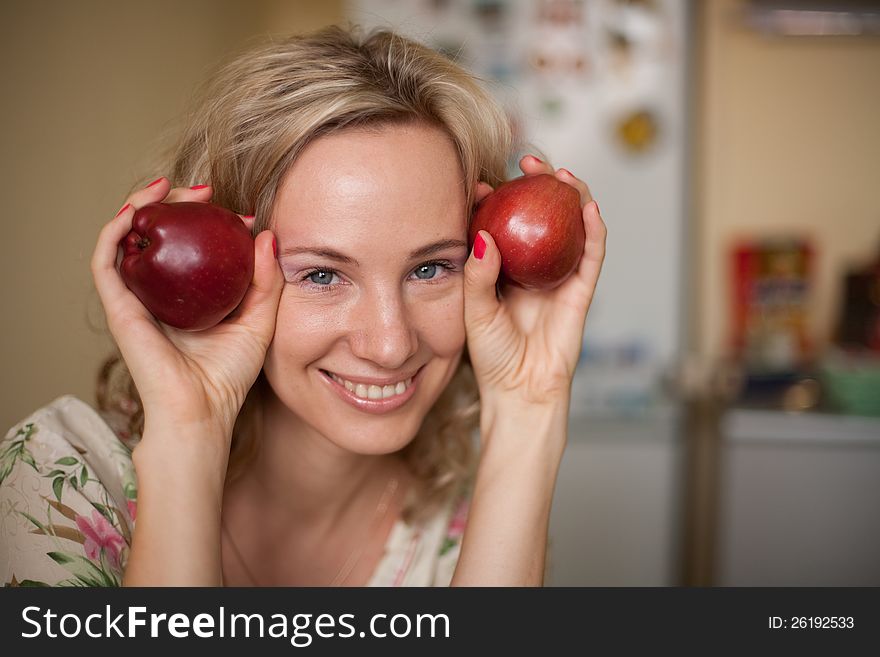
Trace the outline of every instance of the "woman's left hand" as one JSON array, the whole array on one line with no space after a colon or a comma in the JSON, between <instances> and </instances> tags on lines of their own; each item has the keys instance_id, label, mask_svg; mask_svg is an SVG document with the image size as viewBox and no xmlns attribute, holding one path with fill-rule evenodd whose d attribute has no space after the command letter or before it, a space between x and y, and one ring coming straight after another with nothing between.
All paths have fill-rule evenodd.
<instances>
[{"instance_id":1,"label":"woman's left hand","mask_svg":"<svg viewBox=\"0 0 880 657\"><path fill-rule=\"evenodd\" d=\"M586 236L584 252L576 271L558 287L547 291L527 290L510 285L505 286L499 299L495 289L501 265L501 256L491 235L485 231L480 232L486 243L483 259L476 259L472 250L465 267L464 311L468 350L482 398L533 404L568 402L573 375L581 352L584 326L605 255L606 228L587 185L564 169L555 170L535 157L525 156L519 163L524 175L549 173L575 188L580 194ZM492 191L490 185L480 182L477 192L478 201Z\"/></svg>"}]
</instances>

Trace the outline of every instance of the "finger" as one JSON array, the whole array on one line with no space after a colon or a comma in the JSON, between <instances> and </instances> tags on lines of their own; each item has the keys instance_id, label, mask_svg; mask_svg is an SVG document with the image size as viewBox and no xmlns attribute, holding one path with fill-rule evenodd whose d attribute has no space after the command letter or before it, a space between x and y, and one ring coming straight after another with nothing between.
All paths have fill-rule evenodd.
<instances>
[{"instance_id":1,"label":"finger","mask_svg":"<svg viewBox=\"0 0 880 657\"><path fill-rule=\"evenodd\" d=\"M571 185L577 189L579 193L581 201L581 207L585 206L593 200L593 197L587 184L572 174L569 170L560 167L555 174L558 179Z\"/></svg>"},{"instance_id":2,"label":"finger","mask_svg":"<svg viewBox=\"0 0 880 657\"><path fill-rule=\"evenodd\" d=\"M544 173L553 174L553 168L547 163L533 155L527 155L520 159L519 164L520 168L525 175L532 175Z\"/></svg>"},{"instance_id":3,"label":"finger","mask_svg":"<svg viewBox=\"0 0 880 657\"><path fill-rule=\"evenodd\" d=\"M134 294L126 286L116 267L116 261L119 242L129 233L135 208L128 202L113 220L105 226L100 233L91 264L94 282L105 312L108 328L127 362L134 366L138 361L138 353L157 353L163 342L158 322Z\"/></svg>"},{"instance_id":4,"label":"finger","mask_svg":"<svg viewBox=\"0 0 880 657\"><path fill-rule=\"evenodd\" d=\"M585 207L583 212L586 236L584 254L579 264L576 276L581 281L588 296L591 298L597 284L606 252L607 228L600 214L598 204L594 200Z\"/></svg>"},{"instance_id":5,"label":"finger","mask_svg":"<svg viewBox=\"0 0 880 657\"><path fill-rule=\"evenodd\" d=\"M213 189L211 185L199 184L186 188L172 188L163 202L169 203L184 202L210 202L213 194ZM252 230L255 217L239 215L249 230Z\"/></svg>"},{"instance_id":6,"label":"finger","mask_svg":"<svg viewBox=\"0 0 880 657\"><path fill-rule=\"evenodd\" d=\"M487 182L479 181L476 187L475 194L475 203L479 203L494 190Z\"/></svg>"},{"instance_id":7,"label":"finger","mask_svg":"<svg viewBox=\"0 0 880 657\"><path fill-rule=\"evenodd\" d=\"M167 195L171 189L171 185L169 180L163 176L155 180L144 187L129 195L126 202L130 204L136 209L140 208L149 203L162 201Z\"/></svg>"},{"instance_id":8,"label":"finger","mask_svg":"<svg viewBox=\"0 0 880 657\"><path fill-rule=\"evenodd\" d=\"M479 230L475 239L469 258L465 264L464 279L464 310L465 324L471 332L477 331L489 325L499 310L500 303L496 295L496 286L501 266L501 257L493 239L487 231Z\"/></svg>"},{"instance_id":9,"label":"finger","mask_svg":"<svg viewBox=\"0 0 880 657\"><path fill-rule=\"evenodd\" d=\"M152 317L125 285L116 267L120 242L130 231L134 214L137 209L153 202L158 202L167 196L170 189L170 182L164 177L160 177L129 196L126 202L111 221L106 224L100 233L92 256L91 267L94 282L112 330L117 318L125 316Z\"/></svg>"},{"instance_id":10,"label":"finger","mask_svg":"<svg viewBox=\"0 0 880 657\"><path fill-rule=\"evenodd\" d=\"M254 242L255 254L254 275L250 286L243 300L230 319L244 323L256 329L259 336L264 340L264 344L268 345L273 335L279 302L284 283L284 278L276 258L277 246L276 239L271 230L265 230L257 235Z\"/></svg>"},{"instance_id":11,"label":"finger","mask_svg":"<svg viewBox=\"0 0 880 657\"><path fill-rule=\"evenodd\" d=\"M212 186L200 184L191 187L177 188L171 189L164 201L165 203L182 202L209 202L213 192Z\"/></svg>"},{"instance_id":12,"label":"finger","mask_svg":"<svg viewBox=\"0 0 880 657\"><path fill-rule=\"evenodd\" d=\"M119 243L131 229L131 221L136 209L148 204L160 201L167 196L172 184L164 176L155 180L145 187L131 194L112 220L106 224L98 235L98 239L92 258L92 272L104 274L110 271L116 271L116 257Z\"/></svg>"},{"instance_id":13,"label":"finger","mask_svg":"<svg viewBox=\"0 0 880 657\"><path fill-rule=\"evenodd\" d=\"M91 270L98 293L108 315L121 299L130 293L122 281L116 269L117 255L120 241L130 232L135 209L131 203L126 203L113 220L104 226L99 235L91 260Z\"/></svg>"}]
</instances>

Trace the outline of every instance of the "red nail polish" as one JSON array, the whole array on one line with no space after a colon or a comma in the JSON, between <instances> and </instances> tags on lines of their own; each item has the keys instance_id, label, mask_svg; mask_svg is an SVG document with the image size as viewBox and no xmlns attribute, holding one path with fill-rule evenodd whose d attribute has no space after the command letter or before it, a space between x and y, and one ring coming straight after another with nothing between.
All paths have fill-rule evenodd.
<instances>
[{"instance_id":1,"label":"red nail polish","mask_svg":"<svg viewBox=\"0 0 880 657\"><path fill-rule=\"evenodd\" d=\"M248 216L243 216L243 219L249 220L250 219L254 219L254 216L252 215L246 215Z\"/></svg>"},{"instance_id":2,"label":"red nail polish","mask_svg":"<svg viewBox=\"0 0 880 657\"><path fill-rule=\"evenodd\" d=\"M273 256L277 258L277 244L276 239L273 235L272 249L273 247Z\"/></svg>"},{"instance_id":3,"label":"red nail polish","mask_svg":"<svg viewBox=\"0 0 880 657\"><path fill-rule=\"evenodd\" d=\"M114 218L118 217L122 214L130 207L130 203L126 203L117 213Z\"/></svg>"},{"instance_id":4,"label":"red nail polish","mask_svg":"<svg viewBox=\"0 0 880 657\"><path fill-rule=\"evenodd\" d=\"M190 189L193 190L198 190L203 189L208 187L209 186L205 184L201 184L199 185L191 186Z\"/></svg>"},{"instance_id":5,"label":"red nail polish","mask_svg":"<svg viewBox=\"0 0 880 657\"><path fill-rule=\"evenodd\" d=\"M147 184L147 188L151 187L161 182L164 178L165 177L159 177L159 178L155 180L148 185Z\"/></svg>"},{"instance_id":6,"label":"red nail polish","mask_svg":"<svg viewBox=\"0 0 880 657\"><path fill-rule=\"evenodd\" d=\"M486 247L486 243L483 237L478 232L474 241L473 253L476 259L482 259L485 253Z\"/></svg>"}]
</instances>

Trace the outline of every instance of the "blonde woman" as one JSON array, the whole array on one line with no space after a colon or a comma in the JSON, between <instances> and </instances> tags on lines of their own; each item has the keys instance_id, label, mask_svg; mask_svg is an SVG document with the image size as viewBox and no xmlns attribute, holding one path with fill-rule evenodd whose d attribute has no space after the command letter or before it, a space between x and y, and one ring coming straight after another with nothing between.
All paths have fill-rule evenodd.
<instances>
[{"instance_id":1,"label":"blonde woman","mask_svg":"<svg viewBox=\"0 0 880 657\"><path fill-rule=\"evenodd\" d=\"M505 117L471 77L441 55L389 32L362 33L335 27L254 49L230 62L206 85L162 177L134 192L100 233L92 260L93 277L121 357L102 371L98 412L69 395L55 401L9 431L0 451L2 530L0 572L10 584L249 586L542 585L548 524L555 479L565 445L570 389L587 313L604 256L605 228L585 183L528 155L519 162L524 174L551 173L580 191L587 238L585 254L574 276L548 293L496 287L501 259L490 234L482 231L469 252L466 236L471 206L503 181L512 146ZM209 201L237 211L255 235L255 274L241 307L214 329L188 334L157 323L123 283L116 267L117 245L129 230L135 210L149 202ZM471 446L478 429L479 457Z\"/></svg>"}]
</instances>

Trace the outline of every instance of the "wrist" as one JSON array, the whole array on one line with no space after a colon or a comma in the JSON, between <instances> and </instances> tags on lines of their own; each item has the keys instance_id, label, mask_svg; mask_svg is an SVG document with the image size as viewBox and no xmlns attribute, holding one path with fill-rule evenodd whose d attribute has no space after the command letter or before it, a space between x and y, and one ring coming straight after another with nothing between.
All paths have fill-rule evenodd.
<instances>
[{"instance_id":1,"label":"wrist","mask_svg":"<svg viewBox=\"0 0 880 657\"><path fill-rule=\"evenodd\" d=\"M221 484L225 479L231 445L231 431L205 424L167 424L154 422L145 422L144 430L140 440L132 451L132 461L140 484L158 478L162 480L177 479L197 480L216 485Z\"/></svg>"},{"instance_id":2,"label":"wrist","mask_svg":"<svg viewBox=\"0 0 880 657\"><path fill-rule=\"evenodd\" d=\"M514 396L494 395L490 394L480 396L480 428L481 436L484 441L493 435L502 432L516 436L526 434L549 434L547 438L566 438L570 400L568 396L544 400L539 402L520 399ZM563 426L561 434L558 429Z\"/></svg>"},{"instance_id":3,"label":"wrist","mask_svg":"<svg viewBox=\"0 0 880 657\"><path fill-rule=\"evenodd\" d=\"M567 398L539 404L523 402L519 400L491 398L481 402L480 434L482 467L487 468L505 470L512 476L515 471L524 476L526 471L545 477L555 478L567 442L569 403Z\"/></svg>"},{"instance_id":4,"label":"wrist","mask_svg":"<svg viewBox=\"0 0 880 657\"><path fill-rule=\"evenodd\" d=\"M213 407L209 404L195 402L188 398L182 397L178 402L164 401L151 403L144 399L143 406L145 431L152 426L161 431L169 430L179 433L183 432L194 435L231 435L240 407L226 409L221 406Z\"/></svg>"}]
</instances>

